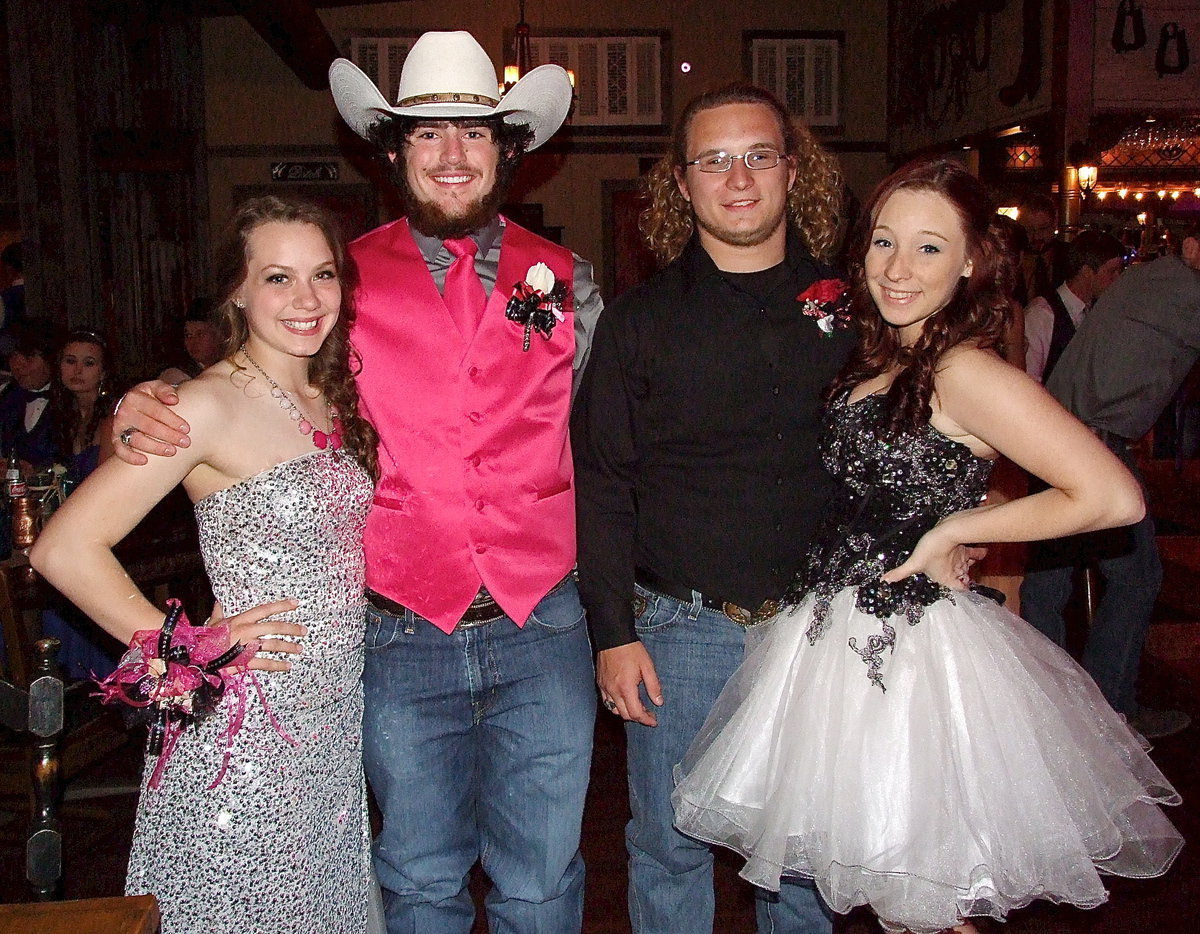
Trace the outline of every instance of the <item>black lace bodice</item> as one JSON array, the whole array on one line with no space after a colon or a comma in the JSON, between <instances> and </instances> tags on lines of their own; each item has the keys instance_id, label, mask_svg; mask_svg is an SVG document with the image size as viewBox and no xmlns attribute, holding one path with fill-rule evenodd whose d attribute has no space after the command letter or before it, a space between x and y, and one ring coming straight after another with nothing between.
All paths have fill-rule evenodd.
<instances>
[{"instance_id":1,"label":"black lace bodice","mask_svg":"<svg viewBox=\"0 0 1200 934\"><path fill-rule=\"evenodd\" d=\"M817 598L807 636L814 643L823 632L832 597L844 588L856 588L856 606L884 621L880 632L860 648L852 638L850 645L868 663L870 680L883 687L878 672L882 651L893 644L895 632L887 622L893 615L903 615L911 625L919 621L923 608L952 593L919 573L893 585L881 582L880 575L904 562L921 536L943 516L978 505L985 495L992 462L974 455L968 448L927 426L915 433L890 438L882 432L885 396L872 395L850 404L847 394L830 404L826 413L821 448L824 465L839 485L811 546L806 563L784 602L797 603L812 593Z\"/></svg>"}]
</instances>

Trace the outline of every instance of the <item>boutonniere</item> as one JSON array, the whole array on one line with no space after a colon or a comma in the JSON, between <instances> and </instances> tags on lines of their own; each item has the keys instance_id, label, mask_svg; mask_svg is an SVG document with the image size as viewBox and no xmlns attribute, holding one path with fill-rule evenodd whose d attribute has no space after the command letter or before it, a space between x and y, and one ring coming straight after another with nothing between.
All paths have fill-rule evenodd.
<instances>
[{"instance_id":1,"label":"boutonniere","mask_svg":"<svg viewBox=\"0 0 1200 934\"><path fill-rule=\"evenodd\" d=\"M555 324L564 320L563 303L567 294L567 283L556 278L550 268L539 261L529 269L523 281L516 283L505 310L505 317L524 326L523 351L529 351L531 332L536 329L546 340L550 339Z\"/></svg>"},{"instance_id":2,"label":"boutonniere","mask_svg":"<svg viewBox=\"0 0 1200 934\"><path fill-rule=\"evenodd\" d=\"M851 319L849 312L850 296L846 285L841 279L818 279L796 298L804 315L814 318L824 336L830 337L835 327L844 329L849 326Z\"/></svg>"}]
</instances>

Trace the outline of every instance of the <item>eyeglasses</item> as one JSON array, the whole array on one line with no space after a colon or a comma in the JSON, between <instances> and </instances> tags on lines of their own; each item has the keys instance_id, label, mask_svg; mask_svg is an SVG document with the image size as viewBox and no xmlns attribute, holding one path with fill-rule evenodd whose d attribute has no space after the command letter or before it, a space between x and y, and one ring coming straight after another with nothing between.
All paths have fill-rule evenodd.
<instances>
[{"instance_id":1,"label":"eyeglasses","mask_svg":"<svg viewBox=\"0 0 1200 934\"><path fill-rule=\"evenodd\" d=\"M749 170L767 170L775 168L782 160L788 158L775 150L766 148L751 150L739 155L732 155L723 151L707 154L697 159L683 163L687 166L697 166L699 171L707 173L724 173L729 171L735 162L741 160Z\"/></svg>"}]
</instances>

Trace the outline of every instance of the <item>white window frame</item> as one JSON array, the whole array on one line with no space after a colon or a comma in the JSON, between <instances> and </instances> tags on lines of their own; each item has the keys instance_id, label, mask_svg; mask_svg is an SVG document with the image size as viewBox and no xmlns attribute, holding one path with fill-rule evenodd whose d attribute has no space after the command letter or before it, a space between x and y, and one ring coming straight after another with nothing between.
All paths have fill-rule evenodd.
<instances>
[{"instance_id":1,"label":"white window frame","mask_svg":"<svg viewBox=\"0 0 1200 934\"><path fill-rule=\"evenodd\" d=\"M844 34L835 32L748 32L744 34L747 74L751 82L772 91L784 104L790 114L802 120L810 127L841 128L842 122L841 82Z\"/></svg>"},{"instance_id":2,"label":"white window frame","mask_svg":"<svg viewBox=\"0 0 1200 934\"><path fill-rule=\"evenodd\" d=\"M611 127L665 127L667 110L664 71L667 39L665 33L581 34L569 33L530 36L531 67L551 62L570 70L575 76L575 101L569 125L575 128ZM610 68L619 61L625 64L625 81L617 86L610 85Z\"/></svg>"},{"instance_id":3,"label":"white window frame","mask_svg":"<svg viewBox=\"0 0 1200 934\"><path fill-rule=\"evenodd\" d=\"M362 34L349 37L349 53L347 57L370 77L390 104L394 104L399 87L400 75L404 60L420 34L404 35L384 35Z\"/></svg>"}]
</instances>

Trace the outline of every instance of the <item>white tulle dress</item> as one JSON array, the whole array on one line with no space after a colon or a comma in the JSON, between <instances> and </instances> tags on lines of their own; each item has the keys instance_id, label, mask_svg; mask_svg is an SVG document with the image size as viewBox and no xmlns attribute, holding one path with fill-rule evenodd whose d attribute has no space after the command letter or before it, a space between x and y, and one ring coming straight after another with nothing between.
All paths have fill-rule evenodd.
<instances>
[{"instance_id":1,"label":"white tulle dress","mask_svg":"<svg viewBox=\"0 0 1200 934\"><path fill-rule=\"evenodd\" d=\"M882 397L831 405L823 447L824 462L842 485L792 595L800 602L754 632L745 662L732 678L676 774L676 824L685 834L732 848L748 859L741 875L760 887L777 890L782 876L809 877L837 913L869 903L887 930L941 931L971 916L999 917L1038 898L1092 908L1107 899L1102 873L1146 878L1166 872L1184 842L1158 805L1180 803L1178 795L1085 672L1070 657L1018 617L981 594L948 591L919 575L889 587L878 575L899 563L938 517L976 505L985 493L989 464L931 428L898 444L881 433Z\"/></svg>"}]
</instances>

